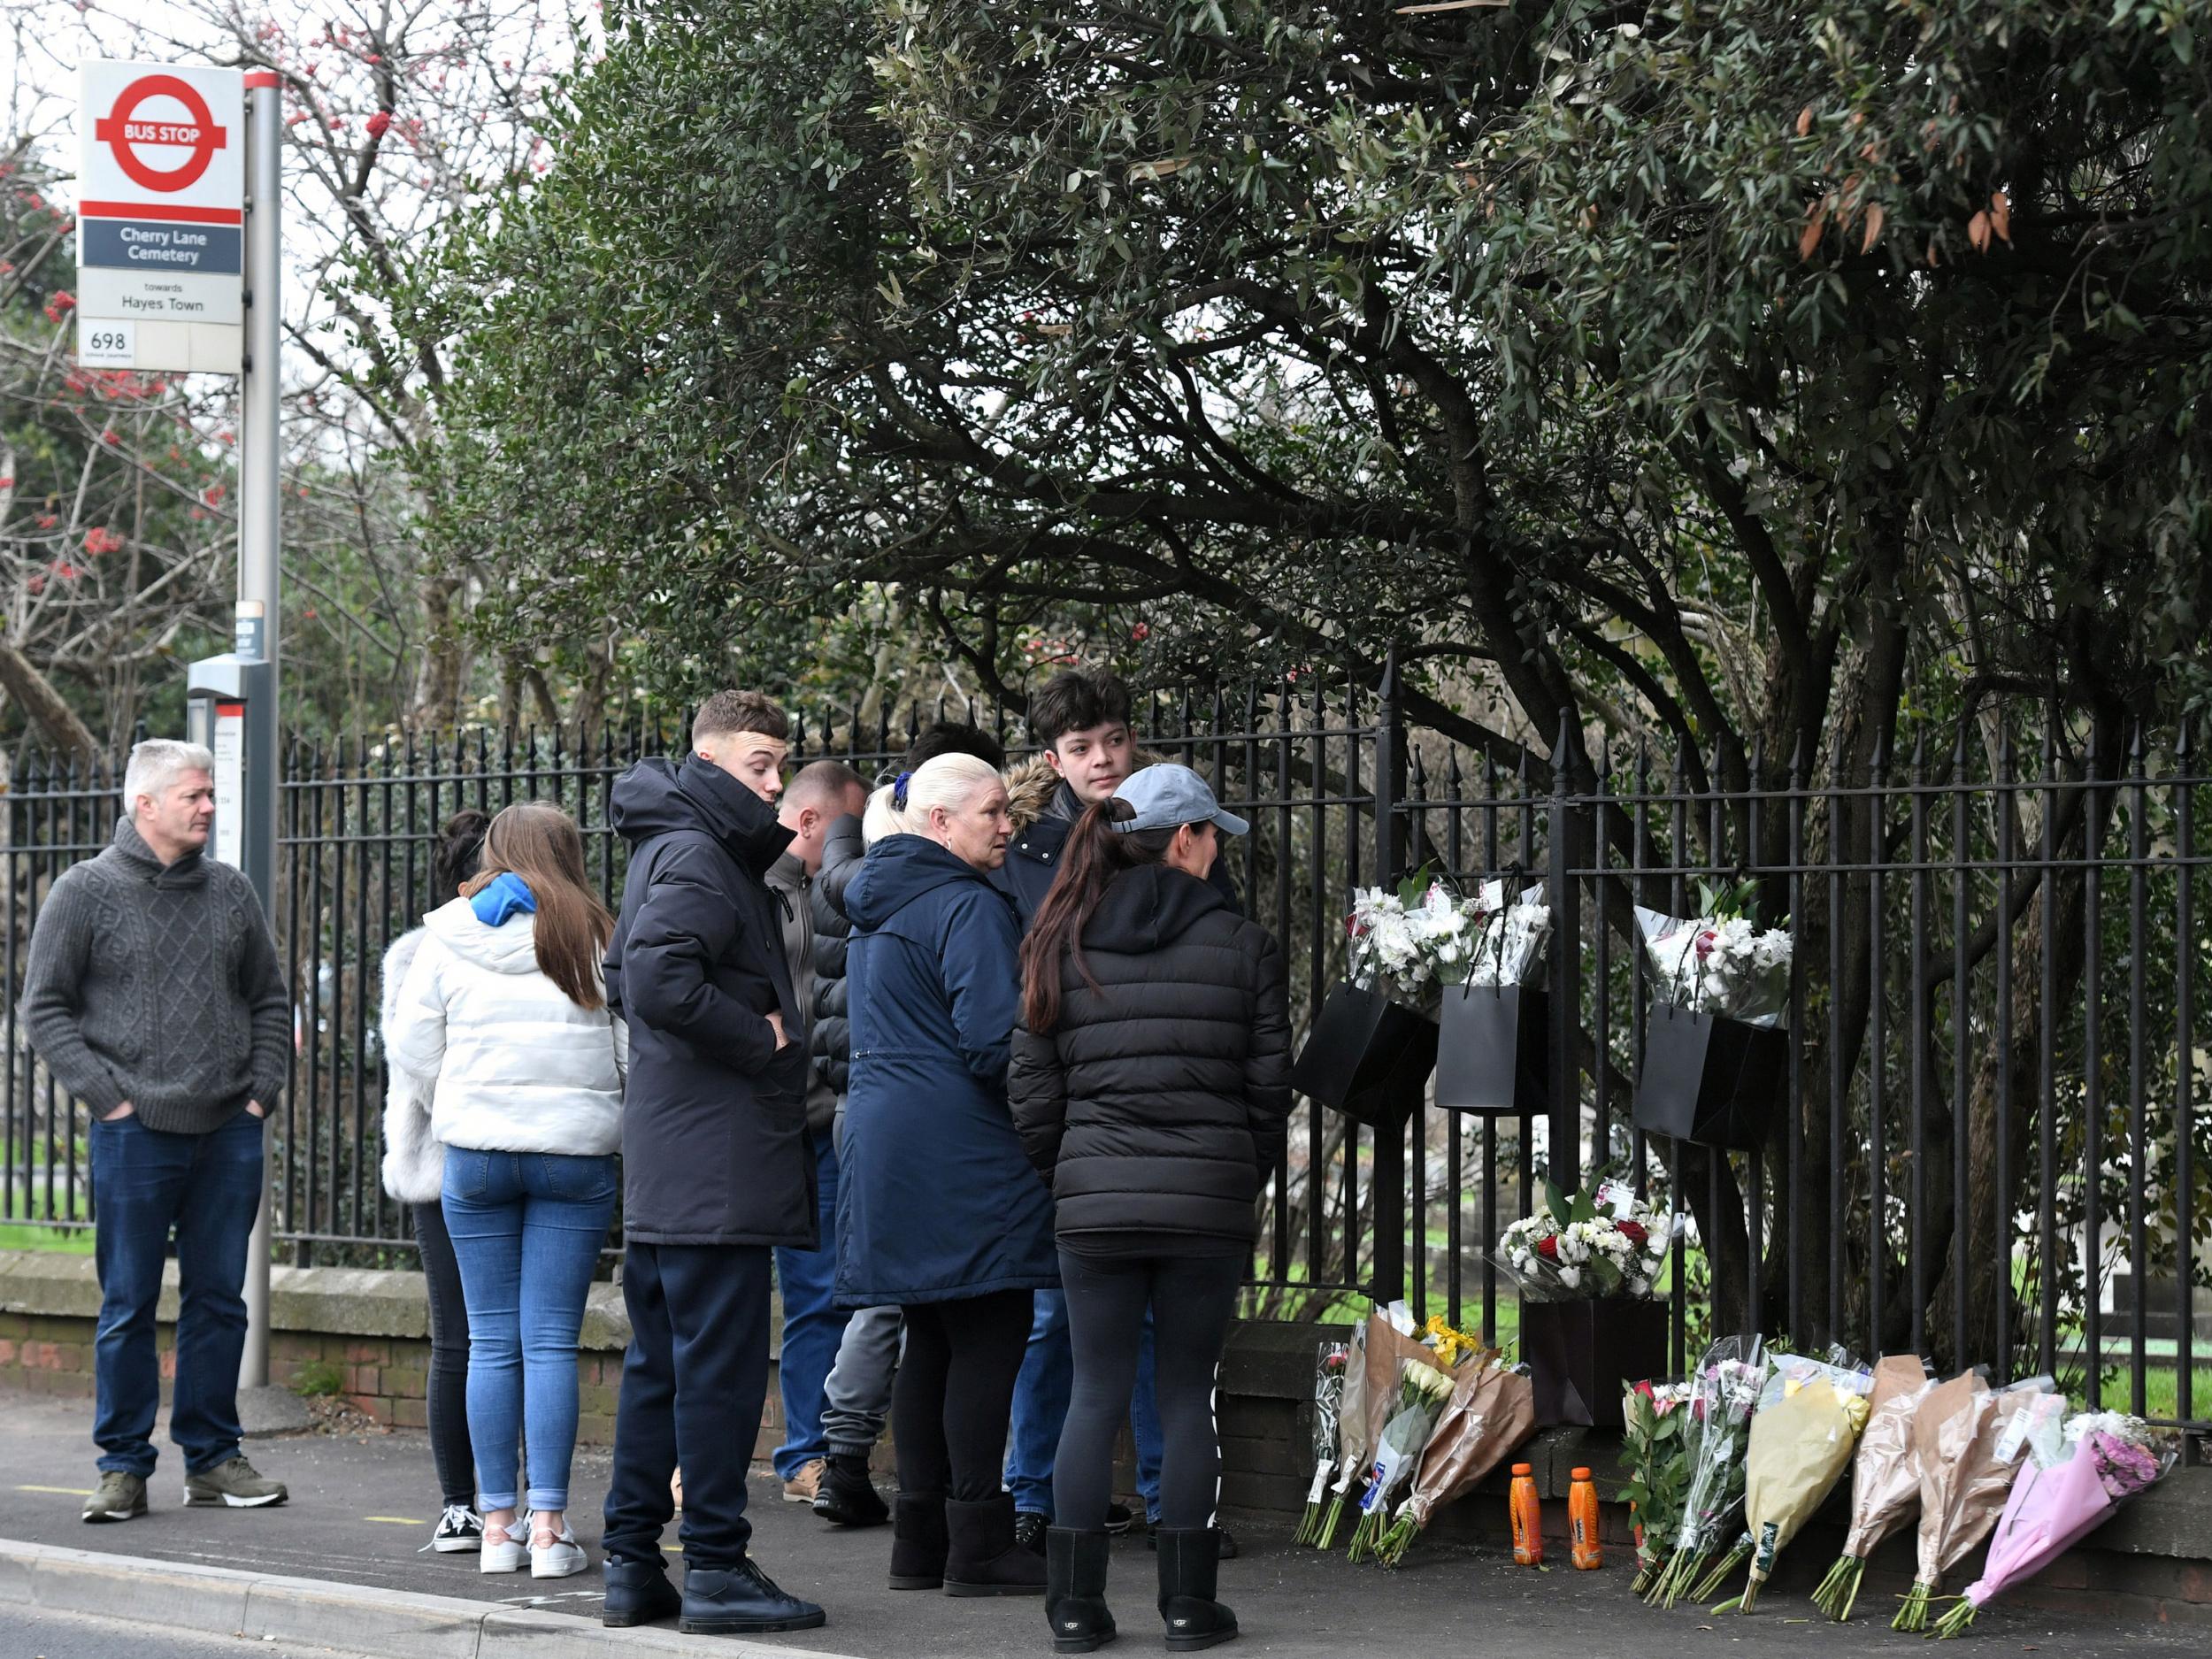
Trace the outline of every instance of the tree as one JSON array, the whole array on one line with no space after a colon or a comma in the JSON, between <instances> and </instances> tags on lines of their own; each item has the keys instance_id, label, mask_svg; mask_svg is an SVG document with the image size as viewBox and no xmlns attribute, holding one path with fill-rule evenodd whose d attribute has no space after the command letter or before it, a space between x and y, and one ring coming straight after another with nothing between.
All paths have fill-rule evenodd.
<instances>
[{"instance_id":1,"label":"tree","mask_svg":"<svg viewBox=\"0 0 2212 1659\"><path fill-rule=\"evenodd\" d=\"M555 162L422 273L422 304L472 367L442 401L461 544L446 548L496 596L481 620L511 638L557 637L586 616L703 651L775 616L840 610L878 585L905 595L991 689L1018 701L1019 642L1073 607L1165 672L1347 661L1372 683L1394 648L1416 719L1509 765L1530 758L1587 787L1601 744L1648 738L1680 753L1692 787L1737 791L1811 774L1863 785L1924 735L1997 743L2012 710L2044 710L2063 766L2203 697L2194 640L2212 610L2206 438L2193 411L2208 388L2212 89L2180 11L2152 4L1843 0L1817 15L1770 0L1601 6L1581 1L1402 17L1387 8L1207 0L1151 7L759 0L733 8L646 7L568 95ZM1859 1033L1877 989L1860 887L1795 918L1802 949L1823 960L1841 932L1843 1032ZM2038 894L2039 876L2003 895L1936 975L1959 986ZM2060 992L2078 982L2081 887L2056 875ZM2059 846L2101 844L2089 795L2054 798ZM1858 847L1873 826L1863 800L1810 832ZM1742 1255L1741 1216L1704 1211L1713 1248ZM1625 929L1628 891L1608 889L1608 924Z\"/></svg>"}]
</instances>

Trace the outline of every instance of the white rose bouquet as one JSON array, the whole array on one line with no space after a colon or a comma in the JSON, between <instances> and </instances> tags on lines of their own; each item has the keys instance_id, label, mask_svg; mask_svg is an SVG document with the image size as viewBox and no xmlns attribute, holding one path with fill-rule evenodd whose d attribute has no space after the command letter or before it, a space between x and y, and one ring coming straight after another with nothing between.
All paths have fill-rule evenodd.
<instances>
[{"instance_id":1,"label":"white rose bouquet","mask_svg":"<svg viewBox=\"0 0 2212 1659\"><path fill-rule=\"evenodd\" d=\"M1793 938L1786 927L1761 930L1743 911L1749 902L1748 883L1728 893L1701 886L1699 916L1677 918L1640 906L1634 910L1659 1001L1693 1013L1724 1016L1754 1025L1778 1026L1787 1010Z\"/></svg>"},{"instance_id":2,"label":"white rose bouquet","mask_svg":"<svg viewBox=\"0 0 2212 1659\"><path fill-rule=\"evenodd\" d=\"M1671 1217L1654 1211L1625 1186L1608 1180L1593 1194L1563 1194L1555 1184L1546 1182L1544 1207L1505 1229L1497 1259L1530 1300L1552 1302L1594 1299L1616 1295L1653 1298L1674 1235Z\"/></svg>"},{"instance_id":3,"label":"white rose bouquet","mask_svg":"<svg viewBox=\"0 0 2212 1659\"><path fill-rule=\"evenodd\" d=\"M1409 1001L1431 980L1446 986L1521 984L1532 971L1549 931L1550 911L1540 884L1509 896L1504 880L1485 882L1472 899L1460 897L1449 884L1422 871L1394 890L1379 887L1356 890L1348 927L1350 938L1349 978L1363 988L1384 987Z\"/></svg>"}]
</instances>

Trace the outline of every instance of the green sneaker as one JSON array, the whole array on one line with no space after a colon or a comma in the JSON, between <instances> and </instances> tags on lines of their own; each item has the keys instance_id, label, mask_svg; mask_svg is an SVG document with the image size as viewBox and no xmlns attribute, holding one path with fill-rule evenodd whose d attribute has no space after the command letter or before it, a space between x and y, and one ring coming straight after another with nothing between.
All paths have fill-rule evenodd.
<instances>
[{"instance_id":1,"label":"green sneaker","mask_svg":"<svg viewBox=\"0 0 2212 1659\"><path fill-rule=\"evenodd\" d=\"M146 1481L140 1476L125 1472L109 1471L102 1473L97 1489L86 1499L81 1518L88 1525L125 1521L147 1513Z\"/></svg>"},{"instance_id":2,"label":"green sneaker","mask_svg":"<svg viewBox=\"0 0 2212 1659\"><path fill-rule=\"evenodd\" d=\"M242 1455L237 1455L199 1473L188 1474L186 1482L187 1506L249 1508L280 1505L287 1502L288 1491L282 1484L260 1475Z\"/></svg>"}]
</instances>

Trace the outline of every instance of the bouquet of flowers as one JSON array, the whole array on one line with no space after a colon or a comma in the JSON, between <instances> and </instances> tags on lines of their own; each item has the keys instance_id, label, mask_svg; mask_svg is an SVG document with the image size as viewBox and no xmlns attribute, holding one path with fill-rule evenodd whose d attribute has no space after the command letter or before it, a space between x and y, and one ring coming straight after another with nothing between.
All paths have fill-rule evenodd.
<instances>
[{"instance_id":1,"label":"bouquet of flowers","mask_svg":"<svg viewBox=\"0 0 2212 1659\"><path fill-rule=\"evenodd\" d=\"M1401 1362L1414 1360L1448 1376L1485 1349L1478 1335L1449 1327L1440 1317L1432 1317L1417 1332L1402 1300L1373 1312L1359 1331L1356 1374L1348 1374L1340 1417L1340 1447L1343 1455L1339 1478L1319 1525L1318 1548L1329 1548L1356 1484L1372 1475L1382 1448L1384 1431L1400 1407Z\"/></svg>"},{"instance_id":2,"label":"bouquet of flowers","mask_svg":"<svg viewBox=\"0 0 2212 1659\"><path fill-rule=\"evenodd\" d=\"M1997 1522L2013 1481L2013 1463L2025 1449L2023 1437L2005 1435L2011 1420L2053 1388L2050 1378L2038 1378L1994 1394L1979 1372L1970 1371L1933 1389L1916 1414L1913 1440L1921 1509L1916 1578L1892 1626L1901 1632L1926 1629L1929 1609L1944 1572L1964 1558Z\"/></svg>"},{"instance_id":3,"label":"bouquet of flowers","mask_svg":"<svg viewBox=\"0 0 2212 1659\"><path fill-rule=\"evenodd\" d=\"M1564 1195L1554 1183L1546 1182L1543 1209L1508 1227L1501 1241L1502 1265L1530 1300L1550 1302L1624 1294L1652 1296L1672 1240L1671 1217L1653 1211L1625 1186L1608 1180L1592 1194Z\"/></svg>"},{"instance_id":4,"label":"bouquet of flowers","mask_svg":"<svg viewBox=\"0 0 2212 1659\"><path fill-rule=\"evenodd\" d=\"M1624 1492L1631 1506L1639 1571L1630 1586L1637 1595L1647 1593L1663 1565L1663 1540L1674 1535L1678 1527L1691 1471L1692 1448L1699 1422L1692 1407L1693 1386L1686 1381L1642 1381L1634 1384L1624 1399L1624 1458L1633 1475Z\"/></svg>"},{"instance_id":5,"label":"bouquet of flowers","mask_svg":"<svg viewBox=\"0 0 2212 1659\"><path fill-rule=\"evenodd\" d=\"M1446 1408L1421 1455L1409 1495L1400 1505L1387 1532L1380 1539L1375 1553L1386 1566L1397 1567L1437 1508L1467 1493L1533 1430L1534 1394L1525 1368L1506 1366L1500 1355L1491 1351L1462 1370Z\"/></svg>"},{"instance_id":6,"label":"bouquet of flowers","mask_svg":"<svg viewBox=\"0 0 2212 1659\"><path fill-rule=\"evenodd\" d=\"M1443 966L1465 964L1472 957L1475 933L1471 907L1460 905L1443 884L1432 880L1425 869L1405 879L1394 890L1379 887L1354 890L1352 913L1348 918L1350 979L1363 988L1384 987L1400 997L1409 998Z\"/></svg>"},{"instance_id":7,"label":"bouquet of flowers","mask_svg":"<svg viewBox=\"0 0 2212 1659\"><path fill-rule=\"evenodd\" d=\"M1970 1629L1978 1609L2005 1590L2035 1575L2109 1517L2116 1503L2154 1483L2171 1464L2171 1455L2153 1448L2147 1425L2139 1418L2102 1413L2084 1415L2067 1423L2061 1444L2035 1451L2016 1478L1994 1532L1981 1576L1933 1626L1933 1636L1955 1637Z\"/></svg>"},{"instance_id":8,"label":"bouquet of flowers","mask_svg":"<svg viewBox=\"0 0 2212 1659\"><path fill-rule=\"evenodd\" d=\"M1762 1338L1729 1337L1714 1343L1702 1357L1695 1378L1697 1409L1702 1421L1685 1500L1683 1517L1667 1567L1646 1598L1670 1608L1705 1577L1731 1517L1743 1501L1745 1457L1750 1425L1770 1371Z\"/></svg>"},{"instance_id":9,"label":"bouquet of flowers","mask_svg":"<svg viewBox=\"0 0 2212 1659\"><path fill-rule=\"evenodd\" d=\"M1452 1376L1418 1359L1406 1358L1400 1361L1400 1376L1393 1410L1381 1432L1371 1475L1349 1548L1349 1558L1356 1563L1375 1554L1388 1526L1391 1499L1411 1481L1433 1430L1455 1386Z\"/></svg>"},{"instance_id":10,"label":"bouquet of flowers","mask_svg":"<svg viewBox=\"0 0 2212 1659\"><path fill-rule=\"evenodd\" d=\"M1645 944L1657 1000L1692 1013L1723 1015L1753 1025L1780 1025L1787 1006L1793 936L1785 927L1761 931L1745 912L1750 903L1750 882L1735 889L1724 892L1701 884L1699 916L1678 918L1640 906L1633 912Z\"/></svg>"},{"instance_id":11,"label":"bouquet of flowers","mask_svg":"<svg viewBox=\"0 0 2212 1659\"><path fill-rule=\"evenodd\" d=\"M1316 1467L1305 1507L1293 1541L1301 1544L1318 1542L1325 1486L1333 1470L1339 1435L1339 1417L1344 1395L1351 1345L1346 1341L1324 1340L1317 1346L1315 1377L1313 1443Z\"/></svg>"},{"instance_id":12,"label":"bouquet of flowers","mask_svg":"<svg viewBox=\"0 0 2212 1659\"><path fill-rule=\"evenodd\" d=\"M1431 979L1445 985L1510 985L1522 983L1532 968L1549 930L1550 914L1540 884L1509 899L1503 880L1486 882L1473 899L1463 899L1446 882L1423 872L1409 877L1394 890L1379 887L1356 890L1348 927L1350 938L1350 978L1363 988L1384 985L1408 997Z\"/></svg>"},{"instance_id":13,"label":"bouquet of flowers","mask_svg":"<svg viewBox=\"0 0 2212 1659\"><path fill-rule=\"evenodd\" d=\"M1344 1388L1339 1408L1336 1465L1338 1475L1309 1540L1322 1549L1330 1548L1349 1492L1358 1472L1367 1464L1372 1447L1366 1430L1366 1363L1368 1332L1374 1320L1371 1319L1355 1327L1347 1358Z\"/></svg>"},{"instance_id":14,"label":"bouquet of flowers","mask_svg":"<svg viewBox=\"0 0 2212 1659\"><path fill-rule=\"evenodd\" d=\"M1481 884L1474 899L1458 907L1471 926L1472 940L1463 961L1456 956L1448 963L1440 960L1438 978L1445 985L1511 986L1524 984L1533 972L1549 933L1551 914L1541 884L1529 886L1517 895L1509 895L1504 879L1494 879ZM1433 885L1424 901L1425 906L1440 889Z\"/></svg>"},{"instance_id":15,"label":"bouquet of flowers","mask_svg":"<svg viewBox=\"0 0 2212 1659\"><path fill-rule=\"evenodd\" d=\"M1868 1417L1872 1374L1839 1353L1826 1363L1789 1356L1779 1357L1751 1427L1747 1459L1745 1507L1747 1534L1743 1547L1724 1563L1724 1581L1746 1548L1753 1553L1747 1587L1732 1605L1738 1611L1751 1611L1780 1551L1817 1509L1850 1465L1855 1447Z\"/></svg>"},{"instance_id":16,"label":"bouquet of flowers","mask_svg":"<svg viewBox=\"0 0 2212 1659\"><path fill-rule=\"evenodd\" d=\"M1852 1512L1843 1551L1815 1592L1814 1603L1838 1621L1847 1620L1855 1603L1867 1557L1910 1514L1918 1499L1918 1476L1911 1456L1912 1424L1920 1403L1933 1386L1924 1362L1910 1355L1885 1357L1875 1368L1868 1418L1854 1460Z\"/></svg>"}]
</instances>

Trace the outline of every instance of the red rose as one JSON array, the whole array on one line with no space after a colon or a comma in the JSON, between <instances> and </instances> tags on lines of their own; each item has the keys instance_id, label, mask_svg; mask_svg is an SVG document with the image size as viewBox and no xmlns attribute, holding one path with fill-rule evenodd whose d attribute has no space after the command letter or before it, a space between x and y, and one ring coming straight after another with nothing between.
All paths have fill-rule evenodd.
<instances>
[{"instance_id":1,"label":"red rose","mask_svg":"<svg viewBox=\"0 0 2212 1659\"><path fill-rule=\"evenodd\" d=\"M1547 1236L1538 1239L1535 1247L1536 1254L1547 1260L1555 1262L1558 1258L1558 1247L1555 1236Z\"/></svg>"},{"instance_id":2,"label":"red rose","mask_svg":"<svg viewBox=\"0 0 2212 1659\"><path fill-rule=\"evenodd\" d=\"M1617 1230L1640 1249L1643 1248L1648 1238L1648 1232L1641 1224L1632 1221L1617 1222Z\"/></svg>"}]
</instances>

